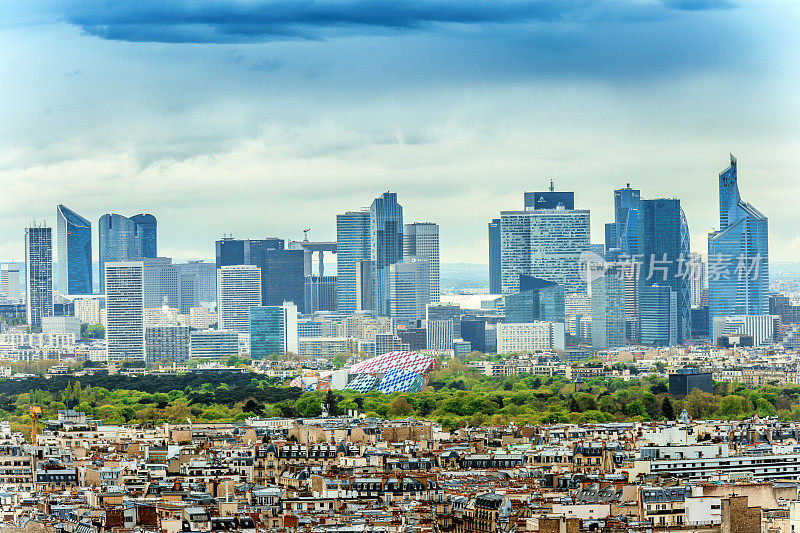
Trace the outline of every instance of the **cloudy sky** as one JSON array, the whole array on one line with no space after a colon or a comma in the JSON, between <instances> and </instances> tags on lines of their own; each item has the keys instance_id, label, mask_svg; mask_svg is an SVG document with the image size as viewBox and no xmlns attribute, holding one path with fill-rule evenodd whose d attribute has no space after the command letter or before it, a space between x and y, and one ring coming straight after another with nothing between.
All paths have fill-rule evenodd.
<instances>
[{"instance_id":1,"label":"cloudy sky","mask_svg":"<svg viewBox=\"0 0 800 533\"><path fill-rule=\"evenodd\" d=\"M706 252L706 233L718 223L716 176L727 164L729 151L738 157L741 195L769 216L772 260L800 260L800 36L799 2L714 0L495 0L181 0L93 1L5 0L0 15L0 260L22 260L24 226L32 219L54 222L56 205L62 202L94 222L106 211L130 215L147 211L159 217L159 254L178 258L213 257L213 241L221 236L302 238L302 228L311 227L311 239L335 239L335 214L364 206L386 189L398 192L406 220L439 222L443 262L487 262L486 222L501 210L521 207L523 190L543 190L552 178L559 189L576 191L577 205L592 210L593 240L602 243L602 225L611 218L612 190L629 182L647 197L680 197L687 213L695 250Z\"/></svg>"}]
</instances>

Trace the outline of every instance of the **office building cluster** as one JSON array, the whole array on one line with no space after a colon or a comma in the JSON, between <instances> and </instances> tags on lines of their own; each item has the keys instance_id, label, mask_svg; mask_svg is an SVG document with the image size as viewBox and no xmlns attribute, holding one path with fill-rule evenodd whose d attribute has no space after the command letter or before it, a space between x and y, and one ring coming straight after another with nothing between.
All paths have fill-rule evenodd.
<instances>
[{"instance_id":1,"label":"office building cluster","mask_svg":"<svg viewBox=\"0 0 800 533\"><path fill-rule=\"evenodd\" d=\"M475 351L504 353L589 347L594 351L631 345L673 346L704 339L715 345L766 346L780 341L788 348L800 343L800 322L793 299L770 292L767 218L739 195L737 161L731 156L730 165L718 176L720 227L708 235L708 254L693 253L686 214L678 198L646 198L629 184L613 192L613 221L604 225L604 244L591 243L590 210L582 209L574 192L556 190L552 182L547 190L523 193L521 209L503 211L488 225L488 295L443 294L440 285L439 225L429 222L406 222L396 193L386 191L362 209L341 212L335 218L336 241L303 240L223 237L215 242L215 262L176 262L158 255L157 221L153 215L103 214L98 221L95 271L92 223L64 205L57 206L55 236L45 223L25 228L25 264L3 263L0 269L1 316L40 328L45 317L76 316L83 325L104 324L106 334L83 340L106 347L107 360L184 361L188 358L234 355L262 358L287 350L304 356L367 355L406 350L460 355ZM335 273L324 261L335 255Z\"/></svg>"}]
</instances>

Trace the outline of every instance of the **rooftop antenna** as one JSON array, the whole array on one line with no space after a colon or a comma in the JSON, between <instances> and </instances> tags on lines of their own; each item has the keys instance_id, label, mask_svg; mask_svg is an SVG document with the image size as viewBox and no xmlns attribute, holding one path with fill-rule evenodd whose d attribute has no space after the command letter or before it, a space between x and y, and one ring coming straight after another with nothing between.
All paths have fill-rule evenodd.
<instances>
[{"instance_id":1,"label":"rooftop antenna","mask_svg":"<svg viewBox=\"0 0 800 533\"><path fill-rule=\"evenodd\" d=\"M304 237L304 241L308 242L308 233L310 230L310 228L305 228L304 230L303 228Z\"/></svg>"},{"instance_id":2,"label":"rooftop antenna","mask_svg":"<svg viewBox=\"0 0 800 533\"><path fill-rule=\"evenodd\" d=\"M549 190L550 192L554 192L554 182L551 178L550 182L550 186Z\"/></svg>"}]
</instances>

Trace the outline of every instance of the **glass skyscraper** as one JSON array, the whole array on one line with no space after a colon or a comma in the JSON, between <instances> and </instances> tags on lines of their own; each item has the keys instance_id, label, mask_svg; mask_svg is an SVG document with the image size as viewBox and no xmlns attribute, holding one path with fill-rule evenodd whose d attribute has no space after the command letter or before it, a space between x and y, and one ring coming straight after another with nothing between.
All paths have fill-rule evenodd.
<instances>
[{"instance_id":1,"label":"glass skyscraper","mask_svg":"<svg viewBox=\"0 0 800 533\"><path fill-rule=\"evenodd\" d=\"M506 323L528 323L541 320L559 322L565 322L565 298L563 288L556 283L520 274L520 292L505 296L505 305Z\"/></svg>"},{"instance_id":2,"label":"glass skyscraper","mask_svg":"<svg viewBox=\"0 0 800 533\"><path fill-rule=\"evenodd\" d=\"M297 309L295 305L288 303L281 306L255 306L249 308L249 330L250 356L254 359L264 359L273 354L281 355L286 352L298 352L298 334Z\"/></svg>"},{"instance_id":3,"label":"glass skyscraper","mask_svg":"<svg viewBox=\"0 0 800 533\"><path fill-rule=\"evenodd\" d=\"M614 223L606 224L605 233L605 241L606 256L608 260L616 260L620 255L631 257L638 254L638 214L640 198L640 190L632 189L628 183L625 188L614 190Z\"/></svg>"},{"instance_id":4,"label":"glass skyscraper","mask_svg":"<svg viewBox=\"0 0 800 533\"><path fill-rule=\"evenodd\" d=\"M619 263L609 263L603 275L591 281L591 301L592 315L591 336L593 349L597 350L624 346L626 342L626 334L625 283L623 265Z\"/></svg>"},{"instance_id":5,"label":"glass skyscraper","mask_svg":"<svg viewBox=\"0 0 800 533\"><path fill-rule=\"evenodd\" d=\"M58 205L57 210L57 225L58 290L61 294L78 295L92 294L92 246L91 223L87 220L63 205Z\"/></svg>"},{"instance_id":6,"label":"glass skyscraper","mask_svg":"<svg viewBox=\"0 0 800 533\"><path fill-rule=\"evenodd\" d=\"M140 214L130 218L117 214L106 214L100 217L98 226L99 248L100 292L104 294L105 290L104 264L108 262L118 262L157 257L156 236L157 226L155 216L148 214Z\"/></svg>"},{"instance_id":7,"label":"glass skyscraper","mask_svg":"<svg viewBox=\"0 0 800 533\"><path fill-rule=\"evenodd\" d=\"M372 275L372 300L375 314L379 316L390 316L389 266L403 261L403 209L397 202L397 193L386 192L372 202L370 209L370 256Z\"/></svg>"},{"instance_id":8,"label":"glass skyscraper","mask_svg":"<svg viewBox=\"0 0 800 533\"><path fill-rule=\"evenodd\" d=\"M439 225L432 223L427 222L407 224L404 226L403 241L403 258L417 256L425 259L429 268L428 281L430 289L429 302L438 302L440 298L440 284L439 247Z\"/></svg>"},{"instance_id":9,"label":"glass skyscraper","mask_svg":"<svg viewBox=\"0 0 800 533\"><path fill-rule=\"evenodd\" d=\"M360 284L359 274L361 270L358 263L369 262L370 256L370 211L366 210L347 212L336 216L337 232L337 307L339 311L346 313L353 313L361 308L358 295L358 288Z\"/></svg>"},{"instance_id":10,"label":"glass skyscraper","mask_svg":"<svg viewBox=\"0 0 800 533\"><path fill-rule=\"evenodd\" d=\"M586 281L581 278L579 271L579 260L582 253L590 248L590 215L588 210L577 210L558 208L523 211L501 211L501 287L503 295L515 294L520 291L519 281L522 274L554 282L563 287L565 294L586 293Z\"/></svg>"},{"instance_id":11,"label":"glass skyscraper","mask_svg":"<svg viewBox=\"0 0 800 533\"><path fill-rule=\"evenodd\" d=\"M134 237L140 257L145 258L154 258L158 256L157 251L157 219L151 214L137 214L130 218L135 225L135 233Z\"/></svg>"},{"instance_id":12,"label":"glass skyscraper","mask_svg":"<svg viewBox=\"0 0 800 533\"><path fill-rule=\"evenodd\" d=\"M737 161L731 154L730 166L719 175L720 229L709 234L708 247L709 325L715 317L750 315L764 315L769 313L769 302L768 219L753 206L741 200L738 186Z\"/></svg>"},{"instance_id":13,"label":"glass skyscraper","mask_svg":"<svg viewBox=\"0 0 800 533\"><path fill-rule=\"evenodd\" d=\"M640 299L640 326L642 330L642 342L649 345L644 334L644 317L651 312L645 307L647 303L654 300L645 298L643 288L657 284L662 287L667 287L675 293L677 314L676 325L677 330L676 343L682 343L691 338L691 294L690 285L691 273L688 267L690 259L690 246L688 225L679 199L640 200L638 214L638 245L641 256L641 267L639 271Z\"/></svg>"}]
</instances>

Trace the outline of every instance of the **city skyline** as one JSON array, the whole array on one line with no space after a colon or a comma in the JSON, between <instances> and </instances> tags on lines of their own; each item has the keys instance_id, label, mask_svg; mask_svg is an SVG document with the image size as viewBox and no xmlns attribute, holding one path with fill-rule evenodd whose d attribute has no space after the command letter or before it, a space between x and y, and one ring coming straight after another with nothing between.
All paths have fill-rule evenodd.
<instances>
[{"instance_id":1,"label":"city skyline","mask_svg":"<svg viewBox=\"0 0 800 533\"><path fill-rule=\"evenodd\" d=\"M215 14L198 2L206 24L180 35L185 8L149 13L147 2L121 14L101 6L37 8L17 1L4 11L0 42L7 82L0 90L5 127L0 134L0 180L5 186L0 205L0 258L20 261L24 252L17 234L32 218L52 220L52 206L62 203L94 222L102 212L152 212L159 218L161 255L181 259L211 256L208 244L226 233L252 238L276 234L297 240L308 226L314 239L333 240L335 205L356 208L383 190L395 190L406 206L407 220L435 219L441 228L442 262L486 263L485 223L503 209L517 209L521 192L544 189L552 178L560 190L576 190L576 203L592 212L592 242L602 242L604 223L613 219L606 192L629 183L651 197L680 196L699 252L707 233L719 224L714 207L708 205L728 151L739 156L743 195L775 221L770 244L775 262L800 259L800 240L792 230L792 201L800 191L795 175L799 163L798 38L793 30L800 16L798 5L746 2L600 2L589 9L569 3L521 1L515 11L505 4L455 12L442 1L423 2L415 12L398 11L379 18L370 2L348 0L352 13L363 12L367 21L349 20L344 13L314 21L292 8L285 16L294 37L270 28L259 9L270 2L252 1L253 35L239 35L231 28L231 2L221 2ZM166 16L164 25L147 22Z\"/></svg>"}]
</instances>

